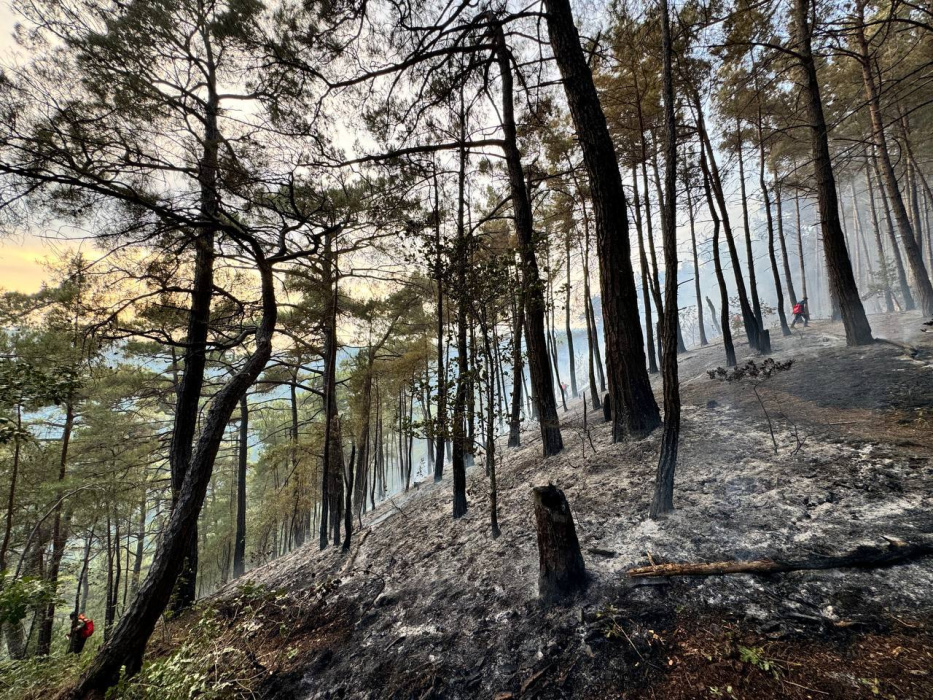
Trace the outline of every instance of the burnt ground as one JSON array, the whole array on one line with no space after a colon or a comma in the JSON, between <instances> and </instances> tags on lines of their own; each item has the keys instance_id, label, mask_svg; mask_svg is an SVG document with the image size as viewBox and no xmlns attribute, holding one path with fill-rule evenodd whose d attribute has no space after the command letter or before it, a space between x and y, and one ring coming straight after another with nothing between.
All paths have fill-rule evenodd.
<instances>
[{"instance_id":1,"label":"burnt ground","mask_svg":"<svg viewBox=\"0 0 933 700\"><path fill-rule=\"evenodd\" d=\"M248 590L270 591L276 602L264 618L250 617L250 632L223 638L249 660L255 671L236 693L267 698L615 698L933 698L933 557L883 569L851 569L699 578L629 579L627 569L655 562L707 561L845 553L862 544L884 545L886 536L910 540L933 533L933 367L930 363L933 334L920 334L921 319L908 315L895 319L871 318L877 334L896 342L848 349L838 326L818 322L789 338L774 338L774 357L795 364L758 387L778 444L776 454L762 408L750 383L711 381L705 372L723 362L719 346L692 351L681 357L684 412L674 514L656 523L646 519L660 436L612 445L607 425L591 410L585 425L581 400L562 416L566 452L544 461L533 429L525 432L523 448L499 452L500 539L491 539L488 524L488 487L481 464L468 472L469 515L451 520L450 482L423 483L366 515L350 555L307 547L246 575ZM536 600L537 557L530 488L550 481L563 489L571 505L590 578L589 590L564 606L544 608ZM182 642L190 631L182 620L167 629L155 655ZM244 591L231 585L213 603L229 609Z\"/></svg>"}]
</instances>

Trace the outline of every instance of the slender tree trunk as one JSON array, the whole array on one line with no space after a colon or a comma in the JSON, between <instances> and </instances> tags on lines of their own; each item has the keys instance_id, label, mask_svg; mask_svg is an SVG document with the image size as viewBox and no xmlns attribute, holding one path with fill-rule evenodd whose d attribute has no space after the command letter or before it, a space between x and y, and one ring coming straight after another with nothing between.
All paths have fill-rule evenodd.
<instances>
[{"instance_id":1,"label":"slender tree trunk","mask_svg":"<svg viewBox=\"0 0 933 700\"><path fill-rule=\"evenodd\" d=\"M627 204L613 145L590 71L583 53L568 0L545 0L550 43L563 80L564 88L584 157L593 197L599 254L603 317L606 333L607 370L613 420L613 440L647 434L660 425L660 415L647 372L629 244Z\"/></svg>"},{"instance_id":2,"label":"slender tree trunk","mask_svg":"<svg viewBox=\"0 0 933 700\"><path fill-rule=\"evenodd\" d=\"M933 316L933 287L923 261L921 252L900 191L888 149L878 89L872 70L870 53L864 25L864 0L860 0L856 5L855 35L859 52L864 86L872 125L872 135L883 181L886 186L888 199L900 232L908 263L910 267L923 316ZM808 34L806 23L806 0L795 0L804 8L798 10L798 24L804 23L800 30L802 34ZM807 40L806 51L809 56L809 36L803 36Z\"/></svg>"},{"instance_id":3,"label":"slender tree trunk","mask_svg":"<svg viewBox=\"0 0 933 700\"><path fill-rule=\"evenodd\" d=\"M567 340L567 345L569 364L571 394L574 399L578 396L578 390L576 373L575 356L573 338L571 327L571 255L571 234L568 229L565 240L566 281L565 302L565 329Z\"/></svg>"},{"instance_id":4,"label":"slender tree trunk","mask_svg":"<svg viewBox=\"0 0 933 700\"><path fill-rule=\"evenodd\" d=\"M445 443L447 427L447 393L446 360L444 344L444 275L442 259L439 190L436 166L433 173L435 198L434 207L435 241L435 277L437 285L437 412L435 427L435 439L434 482L440 481L443 476ZM365 462L360 460L360 469L364 468Z\"/></svg>"},{"instance_id":5,"label":"slender tree trunk","mask_svg":"<svg viewBox=\"0 0 933 700\"><path fill-rule=\"evenodd\" d=\"M758 349L760 328L753 309L750 303L732 230L723 186L714 151L706 129L701 100L698 92L695 88L691 91L696 115L697 127L701 142L701 152L705 151L712 190L721 215L721 225L726 241L735 280L736 288L747 339L751 348Z\"/></svg>"},{"instance_id":6,"label":"slender tree trunk","mask_svg":"<svg viewBox=\"0 0 933 700\"><path fill-rule=\"evenodd\" d=\"M687 183L686 191L687 199L687 206L692 248L691 247L694 269L694 281L700 345L702 347L708 345L708 341L705 330L703 306L701 293L700 274L698 258L698 252L695 228L695 215L692 198L692 190L689 183Z\"/></svg>"},{"instance_id":7,"label":"slender tree trunk","mask_svg":"<svg viewBox=\"0 0 933 700\"><path fill-rule=\"evenodd\" d=\"M662 320L663 342L662 366L664 405L664 422L654 495L650 509L650 518L656 518L674 510L673 499L674 479L678 453L681 413L677 353L678 306L676 212L676 121L674 99L671 38L667 0L660 0L662 39L662 84L664 124L665 129L664 160L665 170L662 225L665 269L665 292L664 307L666 311Z\"/></svg>"},{"instance_id":8,"label":"slender tree trunk","mask_svg":"<svg viewBox=\"0 0 933 700\"><path fill-rule=\"evenodd\" d=\"M749 294L751 298L754 313L759 330L764 328L757 285L757 281L748 210L744 166L744 147L741 129L741 125L737 122L739 179L741 204L746 247L746 252L749 277Z\"/></svg>"},{"instance_id":9,"label":"slender tree trunk","mask_svg":"<svg viewBox=\"0 0 933 700\"><path fill-rule=\"evenodd\" d=\"M64 495L61 488L67 474L68 452L75 419L74 404L74 394L72 390L65 404L65 421L62 434L59 460L58 489L56 493L57 503L55 510L52 531L52 551L46 578L52 592L51 599L43 612L39 625L36 652L36 656L46 656L50 654L57 595L59 570L64 555L67 538L67 524L63 515L63 505Z\"/></svg>"},{"instance_id":10,"label":"slender tree trunk","mask_svg":"<svg viewBox=\"0 0 933 700\"><path fill-rule=\"evenodd\" d=\"M244 393L240 400L240 414L236 506L236 527L234 539L233 570L233 578L240 578L245 572L246 526L246 509L247 505L246 492L246 482L249 446L248 442L249 432L249 409L247 395Z\"/></svg>"},{"instance_id":11,"label":"slender tree trunk","mask_svg":"<svg viewBox=\"0 0 933 700\"><path fill-rule=\"evenodd\" d=\"M702 148L700 154L700 161L703 178L704 192L713 223L713 257L715 272L720 293L721 306L720 315L720 326L726 359L727 366L731 367L737 364L736 356L730 326L728 292L722 266L719 246L720 220L713 197L710 184L711 178L705 152Z\"/></svg>"},{"instance_id":12,"label":"slender tree trunk","mask_svg":"<svg viewBox=\"0 0 933 700\"><path fill-rule=\"evenodd\" d=\"M508 447L519 447L521 443L521 423L523 376L523 366L522 337L525 318L524 302L519 293L519 299L515 307L515 314L513 332L512 363L512 395ZM523 282L518 281L518 289L523 288Z\"/></svg>"},{"instance_id":13,"label":"slender tree trunk","mask_svg":"<svg viewBox=\"0 0 933 700\"><path fill-rule=\"evenodd\" d=\"M866 153L865 167L866 187L869 197L869 204L877 256L881 272L886 313L894 313L893 293L891 287L891 277L882 241L881 230L877 210L874 190L868 158Z\"/></svg>"},{"instance_id":14,"label":"slender tree trunk","mask_svg":"<svg viewBox=\"0 0 933 700\"><path fill-rule=\"evenodd\" d=\"M522 275L528 355L531 377L541 433L544 457L555 455L563 450L563 446L545 337L545 308L543 282L540 276L536 257L531 204L517 143L517 134L514 113L513 80L511 70L511 55L506 44L501 25L497 23L493 28L495 52L502 83L502 114L505 158L507 162L516 231L520 242L519 248L522 265Z\"/></svg>"},{"instance_id":15,"label":"slender tree trunk","mask_svg":"<svg viewBox=\"0 0 933 700\"><path fill-rule=\"evenodd\" d=\"M828 132L824 116L821 94L811 47L811 38L808 16L810 0L794 0L796 40L796 54L805 79L803 92L806 103L806 112L810 130L815 184L817 193L823 237L824 251L832 293L839 304L848 345L861 345L873 342L870 326L859 296L851 266L840 221L835 180L828 142Z\"/></svg>"},{"instance_id":16,"label":"slender tree trunk","mask_svg":"<svg viewBox=\"0 0 933 700\"><path fill-rule=\"evenodd\" d=\"M895 227L884 187L880 185L882 177L879 163L873 147L872 152L873 167L879 182L878 191L881 197L888 237L895 263L895 268L897 275L898 284L903 302L902 310L907 311L914 310L916 306L911 292L896 235Z\"/></svg>"},{"instance_id":17,"label":"slender tree trunk","mask_svg":"<svg viewBox=\"0 0 933 700\"><path fill-rule=\"evenodd\" d=\"M782 255L783 266L790 304L792 306L796 304L798 300L794 286L791 271L784 230L782 199L782 188L777 178L777 174L775 171L774 176L774 186L776 205L778 238L780 243Z\"/></svg>"},{"instance_id":18,"label":"slender tree trunk","mask_svg":"<svg viewBox=\"0 0 933 700\"><path fill-rule=\"evenodd\" d=\"M651 299L652 289L649 285L649 270L642 226L641 207L638 188L638 173L633 162L632 169L633 195L633 206L639 250L639 261L641 272L646 338L649 372L653 374L658 372L658 366L656 356L656 348L654 340L653 320L651 310Z\"/></svg>"},{"instance_id":19,"label":"slender tree trunk","mask_svg":"<svg viewBox=\"0 0 933 700\"><path fill-rule=\"evenodd\" d=\"M795 191L796 236L798 247L798 260L800 271L802 290L802 299L808 299L804 248L802 234L802 223L801 219L799 191Z\"/></svg>"},{"instance_id":20,"label":"slender tree trunk","mask_svg":"<svg viewBox=\"0 0 933 700\"><path fill-rule=\"evenodd\" d=\"M768 250L774 281L778 314L782 333L785 337L792 334L788 327L784 307L783 291L776 257L775 246L774 226L771 209L770 195L768 190L765 176L766 168L766 158L761 109L760 94L759 92L757 104L757 132L759 148L759 185L762 193L768 236ZM758 307L759 325L760 323L760 306ZM749 252L751 252L751 247L749 243Z\"/></svg>"},{"instance_id":21,"label":"slender tree trunk","mask_svg":"<svg viewBox=\"0 0 933 700\"><path fill-rule=\"evenodd\" d=\"M466 496L466 470L465 457L467 449L467 437L465 433L466 408L470 369L468 365L467 330L467 309L468 305L467 270L470 254L470 246L465 228L465 180L467 153L463 145L466 127L462 100L461 100L460 123L461 144L459 150L457 235L455 264L457 284L456 292L457 314L457 359L458 373L453 418L453 453L452 466L453 488L453 516L456 520L466 514L468 506Z\"/></svg>"}]
</instances>

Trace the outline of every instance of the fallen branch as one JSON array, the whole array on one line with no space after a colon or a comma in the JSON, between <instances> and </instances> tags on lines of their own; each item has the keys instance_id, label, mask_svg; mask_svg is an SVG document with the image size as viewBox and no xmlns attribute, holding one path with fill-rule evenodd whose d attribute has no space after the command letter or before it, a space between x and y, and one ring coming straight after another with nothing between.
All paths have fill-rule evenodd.
<instances>
[{"instance_id":1,"label":"fallen branch","mask_svg":"<svg viewBox=\"0 0 933 700\"><path fill-rule=\"evenodd\" d=\"M725 561L706 563L670 563L634 568L628 571L629 576L635 578L665 576L705 576L743 573L763 575L802 570L820 570L842 568L877 568L933 554L933 540L929 539L909 543L899 539L886 537L890 543L886 546L859 546L850 553L842 556L825 556L815 555L800 559L781 560L777 559L765 559L746 561Z\"/></svg>"}]
</instances>

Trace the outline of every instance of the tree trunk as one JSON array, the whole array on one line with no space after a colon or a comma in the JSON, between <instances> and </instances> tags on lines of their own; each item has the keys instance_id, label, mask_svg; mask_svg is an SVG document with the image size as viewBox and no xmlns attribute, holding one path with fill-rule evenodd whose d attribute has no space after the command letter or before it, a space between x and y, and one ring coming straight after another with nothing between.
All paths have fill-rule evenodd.
<instances>
[{"instance_id":1,"label":"tree trunk","mask_svg":"<svg viewBox=\"0 0 933 700\"><path fill-rule=\"evenodd\" d=\"M447 393L446 360L444 344L444 274L442 260L439 189L436 166L433 173L435 199L434 206L435 241L435 277L437 285L437 411L435 427L435 440L434 481L440 481L443 476L445 443L447 427ZM365 462L360 461L360 468L364 468Z\"/></svg>"},{"instance_id":2,"label":"tree trunk","mask_svg":"<svg viewBox=\"0 0 933 700\"><path fill-rule=\"evenodd\" d=\"M752 349L757 349L760 327L749 300L728 213L728 208L718 166L715 158L715 154L706 129L701 100L698 92L694 87L692 94L698 131L701 141L701 155L705 152L710 183L721 215L721 224L726 241L735 280L736 288L747 339Z\"/></svg>"},{"instance_id":3,"label":"tree trunk","mask_svg":"<svg viewBox=\"0 0 933 700\"><path fill-rule=\"evenodd\" d=\"M46 656L50 653L56 604L59 572L65 549L67 538L67 523L63 521L63 504L64 496L60 487L66 476L68 453L75 418L74 405L74 395L72 390L65 404L65 421L62 434L58 476L59 488L56 494L57 501L52 528L52 550L46 579L52 591L52 596L41 617L39 623L36 651L36 656Z\"/></svg>"},{"instance_id":4,"label":"tree trunk","mask_svg":"<svg viewBox=\"0 0 933 700\"><path fill-rule=\"evenodd\" d=\"M888 237L894 259L897 276L898 284L903 302L902 307L905 312L916 308L915 302L912 295L904 266L886 193L885 188L880 184L883 180L878 160L873 147L872 152L872 162L874 170L879 182L878 190L881 197Z\"/></svg>"},{"instance_id":5,"label":"tree trunk","mask_svg":"<svg viewBox=\"0 0 933 700\"><path fill-rule=\"evenodd\" d=\"M694 282L700 344L701 347L708 345L708 341L705 330L703 305L701 293L700 274L698 258L698 253L695 229L695 213L693 207L691 186L687 183L686 191L687 199L687 206L692 247L691 247L694 270Z\"/></svg>"},{"instance_id":6,"label":"tree trunk","mask_svg":"<svg viewBox=\"0 0 933 700\"><path fill-rule=\"evenodd\" d=\"M779 242L781 247L783 266L790 304L792 306L796 304L798 299L793 282L787 249L783 223L782 188L777 178L777 174L775 171L774 176L774 187L776 204L777 220L777 229Z\"/></svg>"},{"instance_id":7,"label":"tree trunk","mask_svg":"<svg viewBox=\"0 0 933 700\"><path fill-rule=\"evenodd\" d=\"M522 265L522 288L525 306L527 346L534 400L536 404L544 456L556 455L564 449L557 412L552 376L548 364L548 354L545 333L545 311L544 290L537 263L531 204L517 143L517 135L514 113L513 78L511 72L511 58L500 23L494 25L494 48L502 82L502 122L505 158L507 162L515 225L520 243L519 248Z\"/></svg>"},{"instance_id":8,"label":"tree trunk","mask_svg":"<svg viewBox=\"0 0 933 700\"><path fill-rule=\"evenodd\" d=\"M539 557L539 597L546 602L557 602L585 588L587 581L585 566L575 529L572 513L563 492L553 485L532 488Z\"/></svg>"},{"instance_id":9,"label":"tree trunk","mask_svg":"<svg viewBox=\"0 0 933 700\"><path fill-rule=\"evenodd\" d=\"M653 320L651 310L651 301L652 289L649 285L649 270L642 226L641 207L638 188L638 173L633 162L632 169L633 195L633 207L635 214L635 221L639 251L639 260L643 292L644 317L649 373L654 374L658 372L658 366L656 356L656 348L654 340Z\"/></svg>"},{"instance_id":10,"label":"tree trunk","mask_svg":"<svg viewBox=\"0 0 933 700\"><path fill-rule=\"evenodd\" d=\"M101 649L70 695L74 698L85 698L94 693L100 694L117 682L124 666L128 675L133 675L140 669L146 644L159 618L165 609L184 564L184 555L189 548L217 454L231 416L241 398L263 370L271 354L273 337L277 316L274 281L271 266L263 260L257 260L262 289L262 316L255 334L255 348L243 365L215 394L202 423L202 428L174 508L162 533L147 576L129 607L117 625L111 638Z\"/></svg>"},{"instance_id":11,"label":"tree trunk","mask_svg":"<svg viewBox=\"0 0 933 700\"><path fill-rule=\"evenodd\" d=\"M808 299L804 248L802 234L802 225L801 220L799 191L795 191L796 236L798 245L798 260L799 264L802 288L802 299Z\"/></svg>"},{"instance_id":12,"label":"tree trunk","mask_svg":"<svg viewBox=\"0 0 933 700\"><path fill-rule=\"evenodd\" d=\"M706 159L705 151L701 148L700 155L700 162L703 175L704 192L713 223L713 256L715 272L720 292L721 303L720 318L720 326L726 359L727 367L734 367L737 363L730 325L728 292L722 267L719 245L720 221L711 190L709 169Z\"/></svg>"},{"instance_id":13,"label":"tree trunk","mask_svg":"<svg viewBox=\"0 0 933 700\"><path fill-rule=\"evenodd\" d=\"M760 92L757 107L757 132L759 147L759 185L762 193L768 236L768 250L772 271L776 295L777 309L782 333L785 337L791 335L787 322L783 304L783 293L775 249L774 223L772 218L770 197L765 177L766 165L765 150L760 99ZM760 306L758 312L760 323ZM751 253L751 245L748 249Z\"/></svg>"},{"instance_id":14,"label":"tree trunk","mask_svg":"<svg viewBox=\"0 0 933 700\"><path fill-rule=\"evenodd\" d=\"M578 390L576 373L575 356L572 331L571 328L571 314L570 310L571 302L571 251L570 230L566 232L565 243L566 277L565 308L565 331L567 339L567 347L569 363L571 394L574 399L578 396Z\"/></svg>"},{"instance_id":15,"label":"tree trunk","mask_svg":"<svg viewBox=\"0 0 933 700\"><path fill-rule=\"evenodd\" d=\"M851 266L840 221L835 180L828 142L828 134L814 59L811 50L811 40L808 16L809 0L794 0L796 40L796 52L804 77L804 95L811 136L811 144L814 172L823 238L824 252L832 293L839 304L846 333L847 345L863 345L873 342L870 326L859 296ZM931 304L933 304L933 290L931 290Z\"/></svg>"},{"instance_id":16,"label":"tree trunk","mask_svg":"<svg viewBox=\"0 0 933 700\"><path fill-rule=\"evenodd\" d=\"M452 466L453 488L453 518L457 519L465 515L468 508L466 496L466 468L467 436L465 432L465 417L470 370L468 364L467 331L467 311L469 290L467 288L467 267L469 263L470 247L465 228L465 181L467 153L463 145L465 138L465 117L461 101L460 124L461 144L459 148L458 197L456 252L455 264L457 284L456 292L457 312L457 361L458 371L453 418L453 453Z\"/></svg>"},{"instance_id":17,"label":"tree trunk","mask_svg":"<svg viewBox=\"0 0 933 700\"><path fill-rule=\"evenodd\" d=\"M512 395L508 447L519 447L521 443L521 414L522 410L523 368L522 337L525 315L523 300L519 294L519 300L515 307L515 312L513 332L512 363ZM523 288L523 283L519 280L517 289Z\"/></svg>"},{"instance_id":18,"label":"tree trunk","mask_svg":"<svg viewBox=\"0 0 933 700\"><path fill-rule=\"evenodd\" d=\"M247 505L246 492L246 481L248 461L249 411L247 395L244 393L240 400L240 413L236 508L236 526L234 540L233 571L233 578L240 578L245 572L246 524L246 509Z\"/></svg>"},{"instance_id":19,"label":"tree trunk","mask_svg":"<svg viewBox=\"0 0 933 700\"><path fill-rule=\"evenodd\" d=\"M933 316L933 287L923 261L921 252L899 188L888 148L881 108L879 93L872 70L871 59L864 24L864 1L860 0L856 5L857 16L855 24L855 32L859 53L864 86L872 127L872 138L875 146L883 182L886 186L888 199L901 234L901 238L914 281L923 316ZM795 0L805 4L807 0ZM804 23L806 19L804 11Z\"/></svg>"},{"instance_id":20,"label":"tree trunk","mask_svg":"<svg viewBox=\"0 0 933 700\"><path fill-rule=\"evenodd\" d=\"M882 240L880 224L877 211L874 189L868 157L866 152L865 166L866 186L869 197L869 203L877 257L881 271L886 313L894 313L893 293L891 287L891 278Z\"/></svg>"},{"instance_id":21,"label":"tree trunk","mask_svg":"<svg viewBox=\"0 0 933 700\"><path fill-rule=\"evenodd\" d=\"M667 0L660 0L662 39L662 84L665 136L665 169L662 226L665 269L665 292L664 307L666 311L662 319L662 365L664 408L664 422L654 495L649 516L654 519L673 510L673 490L678 451L681 416L677 353L678 304L676 206L676 121L674 99L671 41L668 4Z\"/></svg>"},{"instance_id":22,"label":"tree trunk","mask_svg":"<svg viewBox=\"0 0 933 700\"><path fill-rule=\"evenodd\" d=\"M613 415L613 440L648 434L660 424L660 414L651 387L647 371L628 236L628 215L625 195L612 141L589 68L582 50L568 0L545 0L550 43L562 77L565 92L583 153L593 198L599 255L609 390Z\"/></svg>"},{"instance_id":23,"label":"tree trunk","mask_svg":"<svg viewBox=\"0 0 933 700\"><path fill-rule=\"evenodd\" d=\"M747 263L749 275L749 294L751 298L753 309L759 332L764 328L757 285L757 281L748 212L744 165L744 147L740 125L737 121L738 153L740 195L746 246Z\"/></svg>"}]
</instances>

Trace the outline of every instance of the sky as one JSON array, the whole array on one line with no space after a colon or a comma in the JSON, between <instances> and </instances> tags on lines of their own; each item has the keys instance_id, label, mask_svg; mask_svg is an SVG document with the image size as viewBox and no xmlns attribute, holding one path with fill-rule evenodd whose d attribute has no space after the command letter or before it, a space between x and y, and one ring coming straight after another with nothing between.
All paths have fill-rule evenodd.
<instances>
[{"instance_id":1,"label":"sky","mask_svg":"<svg viewBox=\"0 0 933 700\"><path fill-rule=\"evenodd\" d=\"M10 237L0 238L0 288L13 291L30 292L37 291L48 277L48 273L42 263L47 259L57 258L57 252L62 250L63 243L33 234L25 233ZM9 0L0 0L0 55L6 57L13 46L11 35L15 19Z\"/></svg>"}]
</instances>

